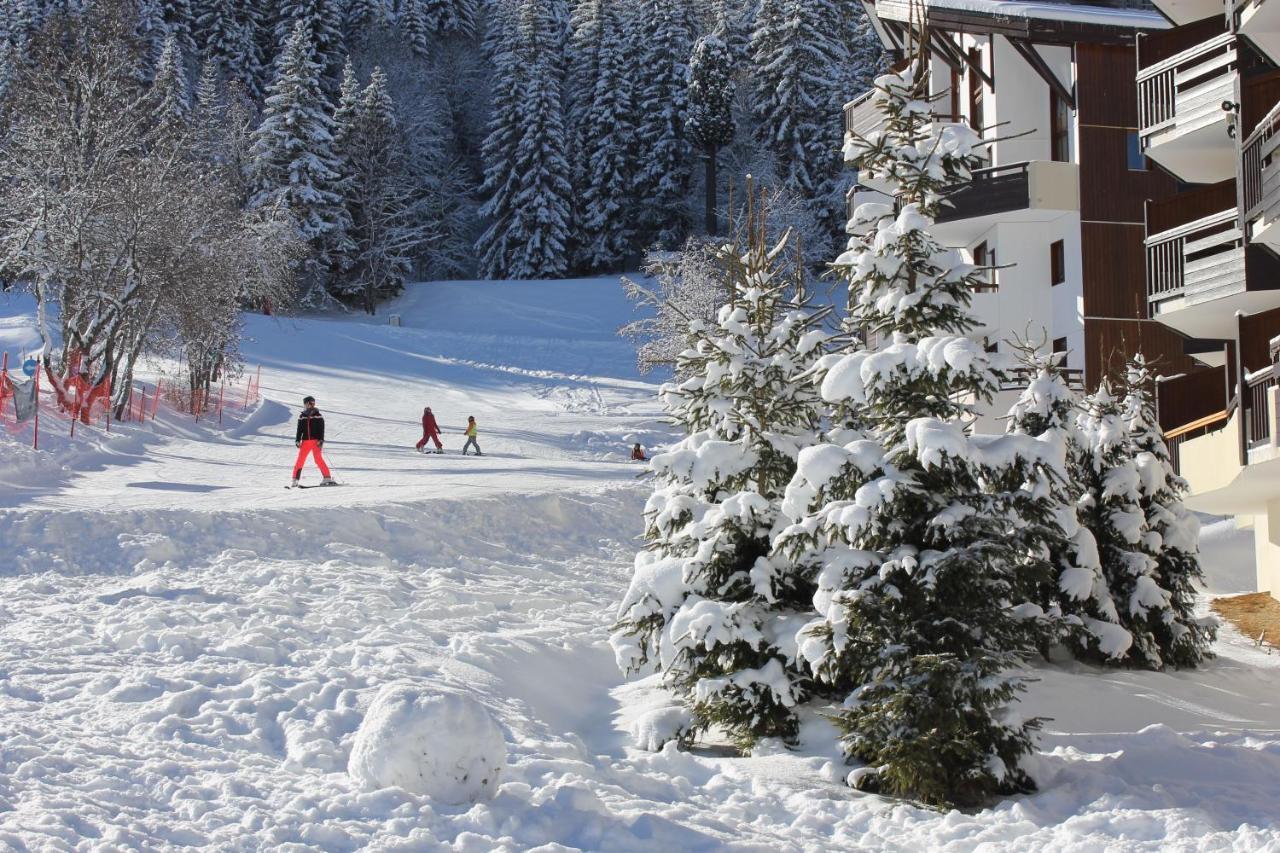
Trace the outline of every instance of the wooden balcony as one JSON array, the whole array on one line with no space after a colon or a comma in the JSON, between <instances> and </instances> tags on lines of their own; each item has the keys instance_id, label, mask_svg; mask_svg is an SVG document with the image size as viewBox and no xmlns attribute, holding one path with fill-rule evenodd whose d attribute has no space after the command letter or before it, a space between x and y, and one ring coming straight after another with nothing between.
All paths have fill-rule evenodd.
<instances>
[{"instance_id":1,"label":"wooden balcony","mask_svg":"<svg viewBox=\"0 0 1280 853\"><path fill-rule=\"evenodd\" d=\"M1273 251L1280 253L1280 153L1280 102L1263 119L1242 144L1241 190L1244 209L1243 219L1249 242L1267 246Z\"/></svg>"},{"instance_id":2,"label":"wooden balcony","mask_svg":"<svg viewBox=\"0 0 1280 853\"><path fill-rule=\"evenodd\" d=\"M968 246L996 224L1051 221L1067 213L1079 210L1079 177L1077 164L1047 161L1031 161L1000 165L974 170L971 181L946 194L947 201L937 218L933 233L943 243L954 246Z\"/></svg>"},{"instance_id":3,"label":"wooden balcony","mask_svg":"<svg viewBox=\"0 0 1280 853\"><path fill-rule=\"evenodd\" d=\"M1137 77L1139 108L1139 134L1144 153L1183 180L1195 183L1215 183L1235 175L1235 146L1228 132L1229 113L1223 106L1234 102L1237 48L1234 34L1219 32L1183 48L1185 41L1222 28L1215 22L1209 27L1198 25L1152 34L1141 40L1140 67Z\"/></svg>"}]
</instances>

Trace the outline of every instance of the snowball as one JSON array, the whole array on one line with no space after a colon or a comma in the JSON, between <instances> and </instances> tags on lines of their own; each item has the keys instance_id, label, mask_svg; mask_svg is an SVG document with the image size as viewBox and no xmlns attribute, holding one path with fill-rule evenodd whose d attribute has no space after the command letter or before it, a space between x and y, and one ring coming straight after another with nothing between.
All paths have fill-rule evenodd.
<instances>
[{"instance_id":1,"label":"snowball","mask_svg":"<svg viewBox=\"0 0 1280 853\"><path fill-rule=\"evenodd\" d=\"M433 693L402 681L382 687L356 733L348 765L348 775L369 789L399 787L413 793L426 795L448 804L461 804L491 798L497 789L500 773L507 759L504 735L488 711L477 701L457 694Z\"/></svg>"}]
</instances>

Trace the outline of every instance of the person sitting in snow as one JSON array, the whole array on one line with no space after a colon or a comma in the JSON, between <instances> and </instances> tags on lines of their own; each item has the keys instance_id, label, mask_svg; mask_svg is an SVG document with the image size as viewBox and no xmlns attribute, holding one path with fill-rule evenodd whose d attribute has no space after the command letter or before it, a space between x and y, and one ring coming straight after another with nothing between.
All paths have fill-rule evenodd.
<instances>
[{"instance_id":1,"label":"person sitting in snow","mask_svg":"<svg viewBox=\"0 0 1280 853\"><path fill-rule=\"evenodd\" d=\"M645 461L647 458L640 444L636 442L631 451L631 460L636 461Z\"/></svg>"},{"instance_id":2,"label":"person sitting in snow","mask_svg":"<svg viewBox=\"0 0 1280 853\"><path fill-rule=\"evenodd\" d=\"M312 456L322 475L321 485L337 485L322 455L322 448L325 437L325 424L323 416L315 405L315 397L308 396L303 399L304 407L298 418L295 443L299 450L294 467L291 487L300 486L300 477L308 456Z\"/></svg>"},{"instance_id":3,"label":"person sitting in snow","mask_svg":"<svg viewBox=\"0 0 1280 853\"><path fill-rule=\"evenodd\" d=\"M428 441L434 442L436 453L443 453L443 447L439 435L439 428L431 408L425 407L422 416L423 437L416 443L416 449L422 453Z\"/></svg>"},{"instance_id":4,"label":"person sitting in snow","mask_svg":"<svg viewBox=\"0 0 1280 853\"><path fill-rule=\"evenodd\" d=\"M467 455L468 448L474 447L476 452L475 455L480 456L482 454L477 441L478 429L474 416L469 416L467 427L465 433L468 439L463 449L463 456Z\"/></svg>"}]
</instances>

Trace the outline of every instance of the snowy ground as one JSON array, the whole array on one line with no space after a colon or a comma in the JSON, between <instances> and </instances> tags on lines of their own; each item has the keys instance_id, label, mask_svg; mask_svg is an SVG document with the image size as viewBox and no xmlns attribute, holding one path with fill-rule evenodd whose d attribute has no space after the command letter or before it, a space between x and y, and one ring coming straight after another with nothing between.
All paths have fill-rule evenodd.
<instances>
[{"instance_id":1,"label":"snowy ground","mask_svg":"<svg viewBox=\"0 0 1280 853\"><path fill-rule=\"evenodd\" d=\"M246 353L263 367L264 406L223 432L172 420L152 433L57 443L41 458L0 438L0 849L150 850L192 845L219 849L696 850L705 849L1280 850L1280 819L1272 802L1280 770L1280 660L1227 630L1214 663L1202 672L1156 674L1045 667L1025 711L1052 717L1032 769L1043 790L978 813L939 814L848 791L830 757L830 732L819 718L805 725L807 752L732 759L722 751L638 753L624 731L638 710L662 699L649 684L624 684L603 641L628 576L645 488L624 456L632 441L661 441L651 386L635 374L630 349L612 334L629 312L614 281L423 285L391 307L404 321L251 318ZM458 807L396 789L366 790L345 772L356 732L377 691L396 680L461 693L487 706L503 729L509 756L493 801ZM327 454L345 488L284 491L292 455L292 411L305 393L315 394L328 422ZM1205 533L1214 592L1249 589L1248 536L1217 524ZM421 406L432 405L447 432L447 456L412 454ZM26 303L0 298L0 348L26 346ZM458 457L466 415L479 420L483 459Z\"/></svg>"}]
</instances>

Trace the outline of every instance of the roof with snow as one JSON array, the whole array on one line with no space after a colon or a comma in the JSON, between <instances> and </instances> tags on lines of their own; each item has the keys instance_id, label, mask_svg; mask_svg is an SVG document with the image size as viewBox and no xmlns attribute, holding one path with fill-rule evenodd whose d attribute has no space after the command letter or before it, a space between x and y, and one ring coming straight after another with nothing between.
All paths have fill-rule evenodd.
<instances>
[{"instance_id":1,"label":"roof with snow","mask_svg":"<svg viewBox=\"0 0 1280 853\"><path fill-rule=\"evenodd\" d=\"M1130 42L1138 31L1167 29L1171 24L1152 7L1144 3L1124 0L1092 4L1064 2L1024 2L1020 0L875 0L874 12L881 21L908 24L919 18L918 4L922 2L927 10L930 25L940 29L979 33L992 33L1042 42L1067 43L1075 41Z\"/></svg>"}]
</instances>

